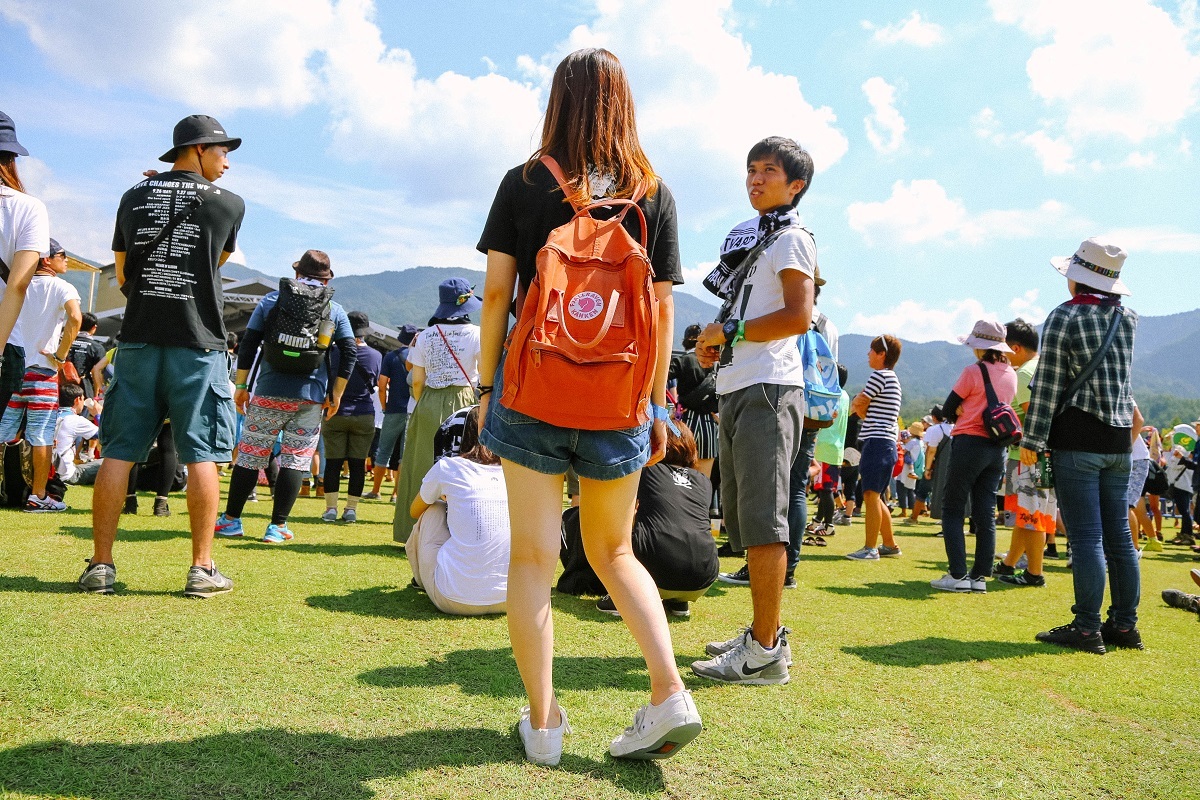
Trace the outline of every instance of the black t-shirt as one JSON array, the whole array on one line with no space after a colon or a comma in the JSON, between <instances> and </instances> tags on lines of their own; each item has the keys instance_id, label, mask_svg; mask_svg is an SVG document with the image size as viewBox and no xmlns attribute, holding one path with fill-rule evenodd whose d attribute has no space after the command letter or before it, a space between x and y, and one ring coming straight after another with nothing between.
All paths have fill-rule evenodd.
<instances>
[{"instance_id":1,"label":"black t-shirt","mask_svg":"<svg viewBox=\"0 0 1200 800\"><path fill-rule=\"evenodd\" d=\"M693 591L709 585L716 579L719 569L717 550L711 531L709 512L712 489L709 479L698 471L660 462L641 471L638 493L638 504L633 533L633 545L636 556L653 578L658 588L673 591Z\"/></svg>"},{"instance_id":2,"label":"black t-shirt","mask_svg":"<svg viewBox=\"0 0 1200 800\"><path fill-rule=\"evenodd\" d=\"M715 366L708 369L702 368L694 352L687 352L672 360L669 378L677 380L676 389L678 400L686 409L701 413L716 413L718 409L718 398L715 391Z\"/></svg>"},{"instance_id":3,"label":"black t-shirt","mask_svg":"<svg viewBox=\"0 0 1200 800\"><path fill-rule=\"evenodd\" d=\"M117 215L112 247L115 252L128 252L135 247L143 247L198 196L204 201L155 248L137 263L126 263L125 277L130 293L119 337L120 341L224 350L226 346L223 319L223 296L219 269L221 252L233 252L245 209L244 201L237 195L217 187L198 174L184 171L168 171L138 183L123 195Z\"/></svg>"},{"instance_id":4,"label":"black t-shirt","mask_svg":"<svg viewBox=\"0 0 1200 800\"><path fill-rule=\"evenodd\" d=\"M74 365L80 376L86 397L91 398L96 395L91 376L91 371L94 366L104 359L106 351L103 345L97 341L88 332L80 332L71 347L67 359Z\"/></svg>"},{"instance_id":5,"label":"black t-shirt","mask_svg":"<svg viewBox=\"0 0 1200 800\"><path fill-rule=\"evenodd\" d=\"M520 286L527 289L536 271L536 256L552 231L570 221L574 213L554 178L544 165L537 163L530 172L530 184L523 177L524 164L510 170L501 181L477 248L482 253L493 250L516 257ZM683 283L678 244L676 206L669 189L660 181L653 197L638 201L648 221L647 252L655 274L654 282ZM634 238L640 237L639 220L631 208L622 223ZM605 210L592 210L597 219L611 217ZM618 214L621 207L613 207Z\"/></svg>"}]
</instances>

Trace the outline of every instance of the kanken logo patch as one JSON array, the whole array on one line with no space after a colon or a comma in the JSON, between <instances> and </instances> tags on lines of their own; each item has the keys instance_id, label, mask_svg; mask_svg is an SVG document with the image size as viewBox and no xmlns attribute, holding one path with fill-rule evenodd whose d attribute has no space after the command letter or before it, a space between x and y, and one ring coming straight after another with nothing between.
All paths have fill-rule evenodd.
<instances>
[{"instance_id":1,"label":"kanken logo patch","mask_svg":"<svg viewBox=\"0 0 1200 800\"><path fill-rule=\"evenodd\" d=\"M603 298L599 294L588 291L579 293L572 298L568 306L568 313L575 319L581 321L590 321L602 313L604 306Z\"/></svg>"}]
</instances>

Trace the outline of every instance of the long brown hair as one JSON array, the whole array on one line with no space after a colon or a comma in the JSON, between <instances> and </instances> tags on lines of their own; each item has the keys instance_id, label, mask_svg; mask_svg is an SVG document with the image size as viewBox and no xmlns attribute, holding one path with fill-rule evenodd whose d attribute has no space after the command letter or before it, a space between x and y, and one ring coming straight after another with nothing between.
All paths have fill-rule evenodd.
<instances>
[{"instance_id":1,"label":"long brown hair","mask_svg":"<svg viewBox=\"0 0 1200 800\"><path fill-rule=\"evenodd\" d=\"M553 77L544 123L541 145L525 165L524 176L528 182L530 172L542 155L553 155L576 190L570 200L579 205L590 203L592 194L588 179L589 170L614 177L614 194L619 197L631 197L639 183L646 182L646 194L651 197L656 190L656 176L637 136L633 97L625 72L616 56L604 49L586 48L570 53L557 67Z\"/></svg>"},{"instance_id":2,"label":"long brown hair","mask_svg":"<svg viewBox=\"0 0 1200 800\"><path fill-rule=\"evenodd\" d=\"M478 419L479 405L472 406L465 419L459 453L460 457L487 466L494 466L500 464L500 459L479 440L478 430L479 426Z\"/></svg>"},{"instance_id":3,"label":"long brown hair","mask_svg":"<svg viewBox=\"0 0 1200 800\"><path fill-rule=\"evenodd\" d=\"M0 152L0 184L21 192L25 191L17 171L16 164L17 154L9 152Z\"/></svg>"}]
</instances>

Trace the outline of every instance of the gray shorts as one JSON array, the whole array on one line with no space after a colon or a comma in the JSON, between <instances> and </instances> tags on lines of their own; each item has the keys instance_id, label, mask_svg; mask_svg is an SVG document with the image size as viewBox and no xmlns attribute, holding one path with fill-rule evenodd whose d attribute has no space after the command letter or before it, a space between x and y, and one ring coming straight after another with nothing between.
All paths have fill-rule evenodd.
<instances>
[{"instance_id":1,"label":"gray shorts","mask_svg":"<svg viewBox=\"0 0 1200 800\"><path fill-rule=\"evenodd\" d=\"M804 400L802 387L773 384L756 384L720 397L720 440L721 494L726 526L732 548L741 552L748 547L789 542L788 514L790 473L803 431Z\"/></svg>"},{"instance_id":2,"label":"gray shorts","mask_svg":"<svg viewBox=\"0 0 1200 800\"><path fill-rule=\"evenodd\" d=\"M1148 475L1150 463L1149 459L1131 460L1131 470L1127 493L1127 505L1131 508L1136 507L1140 502L1144 494L1144 490Z\"/></svg>"}]
</instances>

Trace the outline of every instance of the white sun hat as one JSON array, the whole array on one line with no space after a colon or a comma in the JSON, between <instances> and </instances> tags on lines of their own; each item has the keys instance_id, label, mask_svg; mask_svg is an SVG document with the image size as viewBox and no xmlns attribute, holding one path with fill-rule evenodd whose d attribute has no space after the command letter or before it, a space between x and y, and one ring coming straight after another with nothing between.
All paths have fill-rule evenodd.
<instances>
[{"instance_id":1,"label":"white sun hat","mask_svg":"<svg viewBox=\"0 0 1200 800\"><path fill-rule=\"evenodd\" d=\"M1125 295L1131 294L1130 290L1120 279L1120 272L1127 256L1126 252L1119 246L1094 237L1084 241L1072 257L1054 257L1049 261L1057 271L1069 279L1104 292Z\"/></svg>"},{"instance_id":2,"label":"white sun hat","mask_svg":"<svg viewBox=\"0 0 1200 800\"><path fill-rule=\"evenodd\" d=\"M958 337L961 343L971 348L987 350L996 350L1006 353L1013 353L1012 349L1006 344L1006 328L1002 323L985 320L979 320L975 324L970 335L965 337Z\"/></svg>"}]
</instances>

